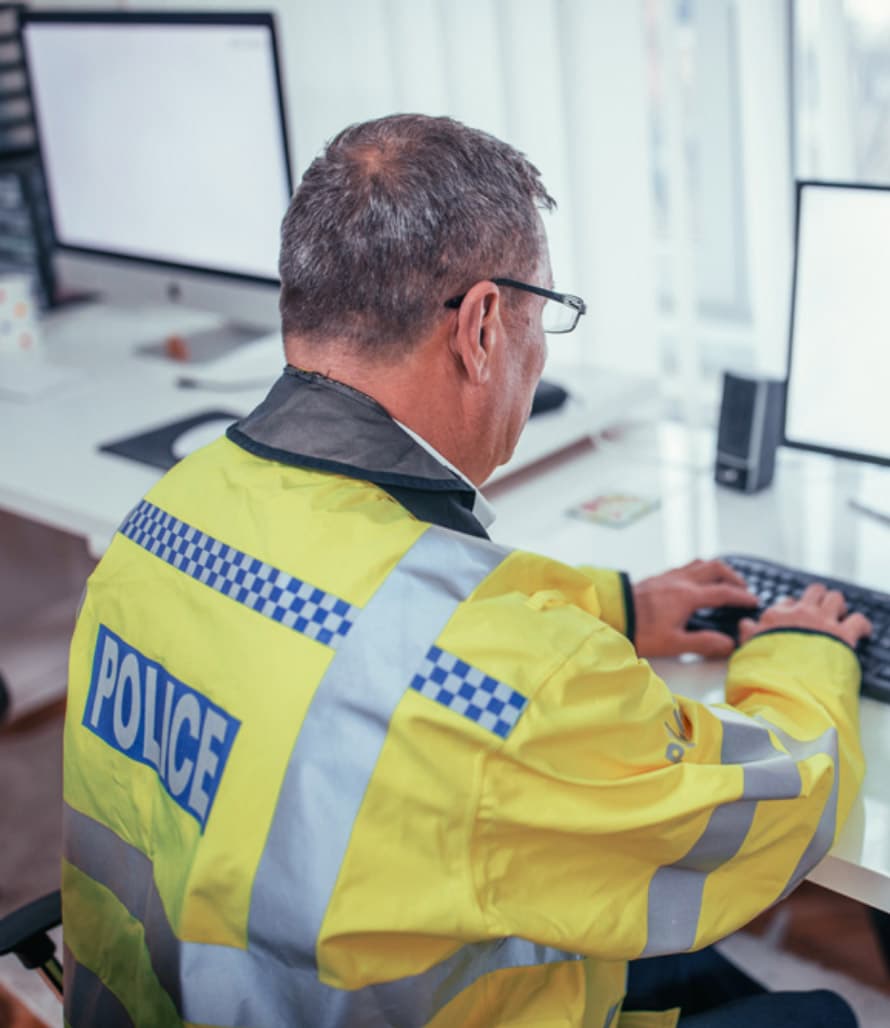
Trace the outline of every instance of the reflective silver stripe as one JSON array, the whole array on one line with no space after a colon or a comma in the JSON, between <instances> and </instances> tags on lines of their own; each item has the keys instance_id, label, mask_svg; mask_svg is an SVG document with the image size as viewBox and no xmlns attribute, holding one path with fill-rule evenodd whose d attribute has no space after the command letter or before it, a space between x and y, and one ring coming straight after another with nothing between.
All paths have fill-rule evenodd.
<instances>
[{"instance_id":1,"label":"reflective silver stripe","mask_svg":"<svg viewBox=\"0 0 890 1028\"><path fill-rule=\"evenodd\" d=\"M723 734L721 749L721 764L742 765L744 778L743 799L775 799L792 798L799 795L801 784L800 772L794 757L780 751L774 746L768 730L771 726L762 723L732 708L713 707L709 708L722 722Z\"/></svg>"},{"instance_id":2,"label":"reflective silver stripe","mask_svg":"<svg viewBox=\"0 0 890 1028\"><path fill-rule=\"evenodd\" d=\"M617 1002L611 1006L608 1011L602 1028L609 1028L619 1006Z\"/></svg>"},{"instance_id":3,"label":"reflective silver stripe","mask_svg":"<svg viewBox=\"0 0 890 1028\"><path fill-rule=\"evenodd\" d=\"M413 1024L422 1025L451 1001L485 975L504 969L547 965L559 962L575 962L583 960L583 956L540 945L524 939L510 937L487 943L480 943L463 947L453 957L429 971L442 981L427 1011L416 1011L419 1017ZM447 975L443 976L441 970L447 966Z\"/></svg>"},{"instance_id":4,"label":"reflective silver stripe","mask_svg":"<svg viewBox=\"0 0 890 1028\"><path fill-rule=\"evenodd\" d=\"M725 764L739 764L756 760L768 759L779 752L774 745L766 728L750 717L733 708L716 706L707 708L722 722L721 762Z\"/></svg>"},{"instance_id":5,"label":"reflective silver stripe","mask_svg":"<svg viewBox=\"0 0 890 1028\"><path fill-rule=\"evenodd\" d=\"M70 1028L134 1028L134 1023L119 1000L94 973L76 961L70 949L66 945L63 950L65 1019Z\"/></svg>"},{"instance_id":6,"label":"reflective silver stripe","mask_svg":"<svg viewBox=\"0 0 890 1028\"><path fill-rule=\"evenodd\" d=\"M833 843L836 830L838 796L840 772L837 729L832 726L816 739L804 742L794 739L780 729L761 718L762 723L769 725L796 762L801 762L815 755L826 755L833 763L834 772L832 785L815 832L791 875L779 899L784 899L819 862L829 851Z\"/></svg>"},{"instance_id":7,"label":"reflective silver stripe","mask_svg":"<svg viewBox=\"0 0 890 1028\"><path fill-rule=\"evenodd\" d=\"M353 1028L357 1026L397 1025L401 1028L421 1028L453 999L484 976L503 969L538 966L584 958L513 937L492 942L466 945L446 960L418 975L353 991L339 990L320 984L310 967L285 968L270 954L188 944L183 945L183 977L188 986L183 1018L230 1028L248 1023L259 1028L274 1028L286 1024L324 1026L328 1028ZM202 994L192 1004L190 983L194 974L203 982Z\"/></svg>"},{"instance_id":8,"label":"reflective silver stripe","mask_svg":"<svg viewBox=\"0 0 890 1028\"><path fill-rule=\"evenodd\" d=\"M578 960L582 957L514 937L464 946L443 962L415 976L354 991L337 990L319 983L314 968L285 966L270 952L179 941L173 934L155 887L149 860L105 826L65 806L65 857L95 880L106 886L134 917L142 903L152 912L144 923L144 936L152 966L171 998L179 995L178 980L183 982L182 1004L176 1004L184 1020L223 1026L254 1025L258 1028L278 1028L281 1024L324 1025L328 1028L350 1028L357 1025L399 1024L409 1028L420 1028L450 1001L485 975L503 969ZM77 999L72 991L70 1002L82 1015L72 1026L131 1024L129 1020L116 1021L113 1013L118 1001L94 975L83 969ZM92 1018L98 1004L108 1004L108 1017ZM77 965L66 958L66 976Z\"/></svg>"},{"instance_id":9,"label":"reflective silver stripe","mask_svg":"<svg viewBox=\"0 0 890 1028\"><path fill-rule=\"evenodd\" d=\"M63 851L66 859L90 878L108 888L131 915L142 924L152 966L159 981L177 1008L181 1008L180 996L179 941L172 930L154 881L151 861L138 849L128 844L106 826L64 804L63 809Z\"/></svg>"},{"instance_id":10,"label":"reflective silver stripe","mask_svg":"<svg viewBox=\"0 0 890 1028\"><path fill-rule=\"evenodd\" d=\"M735 855L749 830L756 806L754 801L735 801L714 808L703 833L689 852L675 864L659 868L649 884L647 917L647 944L641 956L646 957L691 949L694 944L701 911L702 894L708 874Z\"/></svg>"},{"instance_id":11,"label":"reflective silver stripe","mask_svg":"<svg viewBox=\"0 0 890 1028\"><path fill-rule=\"evenodd\" d=\"M658 868L650 882L648 898L646 947L641 955L645 957L688 950L694 945L701 913L703 891L708 875L734 857L746 838L760 800L794 798L800 794L801 778L794 759L775 748L766 728L732 708L710 707L710 711L723 723L721 761L722 765L741 765L743 772L743 792L739 799L715 807L702 834L685 856L674 864Z\"/></svg>"},{"instance_id":12,"label":"reflective silver stripe","mask_svg":"<svg viewBox=\"0 0 890 1028\"><path fill-rule=\"evenodd\" d=\"M275 813L254 883L248 927L249 946L277 953L288 966L315 966L316 941L348 846L350 835L389 729L389 721L428 651L457 607L502 560L507 552L487 542L432 527L415 542L374 594L331 661L305 717L284 778ZM212 1016L198 1019L215 1023Z\"/></svg>"}]
</instances>

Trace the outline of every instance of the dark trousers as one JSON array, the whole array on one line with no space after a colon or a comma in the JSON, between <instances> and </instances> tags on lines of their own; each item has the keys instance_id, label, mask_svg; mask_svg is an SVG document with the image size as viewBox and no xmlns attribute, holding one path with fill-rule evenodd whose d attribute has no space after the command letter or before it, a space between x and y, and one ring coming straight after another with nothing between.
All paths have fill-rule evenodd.
<instances>
[{"instance_id":1,"label":"dark trousers","mask_svg":"<svg viewBox=\"0 0 890 1028\"><path fill-rule=\"evenodd\" d=\"M700 952L633 961L629 965L628 994L623 1006L627 1010L661 1010L681 1007L680 1028L822 1028L856 1028L858 1021L844 999L827 990L800 992L769 992L710 947Z\"/></svg>"}]
</instances>

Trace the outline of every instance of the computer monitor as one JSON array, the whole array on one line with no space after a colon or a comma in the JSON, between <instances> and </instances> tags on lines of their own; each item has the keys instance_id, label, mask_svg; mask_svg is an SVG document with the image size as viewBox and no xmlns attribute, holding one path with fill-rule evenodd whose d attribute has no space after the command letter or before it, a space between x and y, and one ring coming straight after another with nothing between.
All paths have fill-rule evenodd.
<instances>
[{"instance_id":1,"label":"computer monitor","mask_svg":"<svg viewBox=\"0 0 890 1028\"><path fill-rule=\"evenodd\" d=\"M802 180L797 185L796 244L783 442L787 445L876 465L890 466L890 288L890 187ZM877 471L864 479L859 495L850 498L854 505L890 519L890 473Z\"/></svg>"},{"instance_id":2,"label":"computer monitor","mask_svg":"<svg viewBox=\"0 0 890 1028\"><path fill-rule=\"evenodd\" d=\"M23 14L23 42L57 249L56 270L64 288L97 292L113 302L173 302L216 312L235 323L250 323L248 334L277 328L279 230L293 189L273 16L260 13L83 12L31 11Z\"/></svg>"}]
</instances>

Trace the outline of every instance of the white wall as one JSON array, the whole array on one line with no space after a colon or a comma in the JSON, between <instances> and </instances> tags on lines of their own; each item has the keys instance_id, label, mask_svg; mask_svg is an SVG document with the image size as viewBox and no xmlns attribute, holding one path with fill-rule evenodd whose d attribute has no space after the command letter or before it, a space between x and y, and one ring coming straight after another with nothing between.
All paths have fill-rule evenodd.
<instances>
[{"instance_id":1,"label":"white wall","mask_svg":"<svg viewBox=\"0 0 890 1028\"><path fill-rule=\"evenodd\" d=\"M296 169L298 175L333 134L348 123L399 111L447 114L513 142L537 164L560 209L548 224L557 287L586 297L590 312L574 336L554 342L554 355L629 369L654 369L657 364L646 104L639 0L360 0L327 0L323 2L278 4Z\"/></svg>"}]
</instances>

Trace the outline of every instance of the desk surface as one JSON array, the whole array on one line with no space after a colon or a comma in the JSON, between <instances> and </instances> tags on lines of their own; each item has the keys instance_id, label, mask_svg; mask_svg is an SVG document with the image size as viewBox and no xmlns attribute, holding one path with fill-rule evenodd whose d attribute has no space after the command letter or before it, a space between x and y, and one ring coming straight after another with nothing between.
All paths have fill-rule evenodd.
<instances>
[{"instance_id":1,"label":"desk surface","mask_svg":"<svg viewBox=\"0 0 890 1028\"><path fill-rule=\"evenodd\" d=\"M491 534L501 543L541 552L564 561L622 568L638 579L693 559L736 552L758 555L890 592L890 527L850 509L847 498L859 488L860 468L817 455L780 451L774 485L762 494L748 497L713 484L713 434L692 432L675 425L631 425L589 451L558 461L526 478L491 490L498 517ZM868 766L863 788L837 845L809 877L812 881L890 912L890 705L863 698L860 721ZM653 660L653 667L675 692L706 702L722 702L725 663L692 659ZM614 492L659 497L660 508L623 528L590 524L565 515L570 506L597 495Z\"/></svg>"},{"instance_id":2,"label":"desk surface","mask_svg":"<svg viewBox=\"0 0 890 1028\"><path fill-rule=\"evenodd\" d=\"M198 394L175 387L183 368L172 362L132 353L140 325L131 318L108 310L103 317L86 307L50 317L44 328L46 360L54 367L71 370L71 380L27 399L0 398L0 431L7 442L0 465L0 508L87 539L93 553L101 553L123 516L158 477L159 472L124 458L99 452L98 445L211 408L248 409L262 397L262 387L232 395ZM175 331L178 323L153 314L145 330L148 336ZM271 367L268 376L271 382L278 369Z\"/></svg>"}]
</instances>

